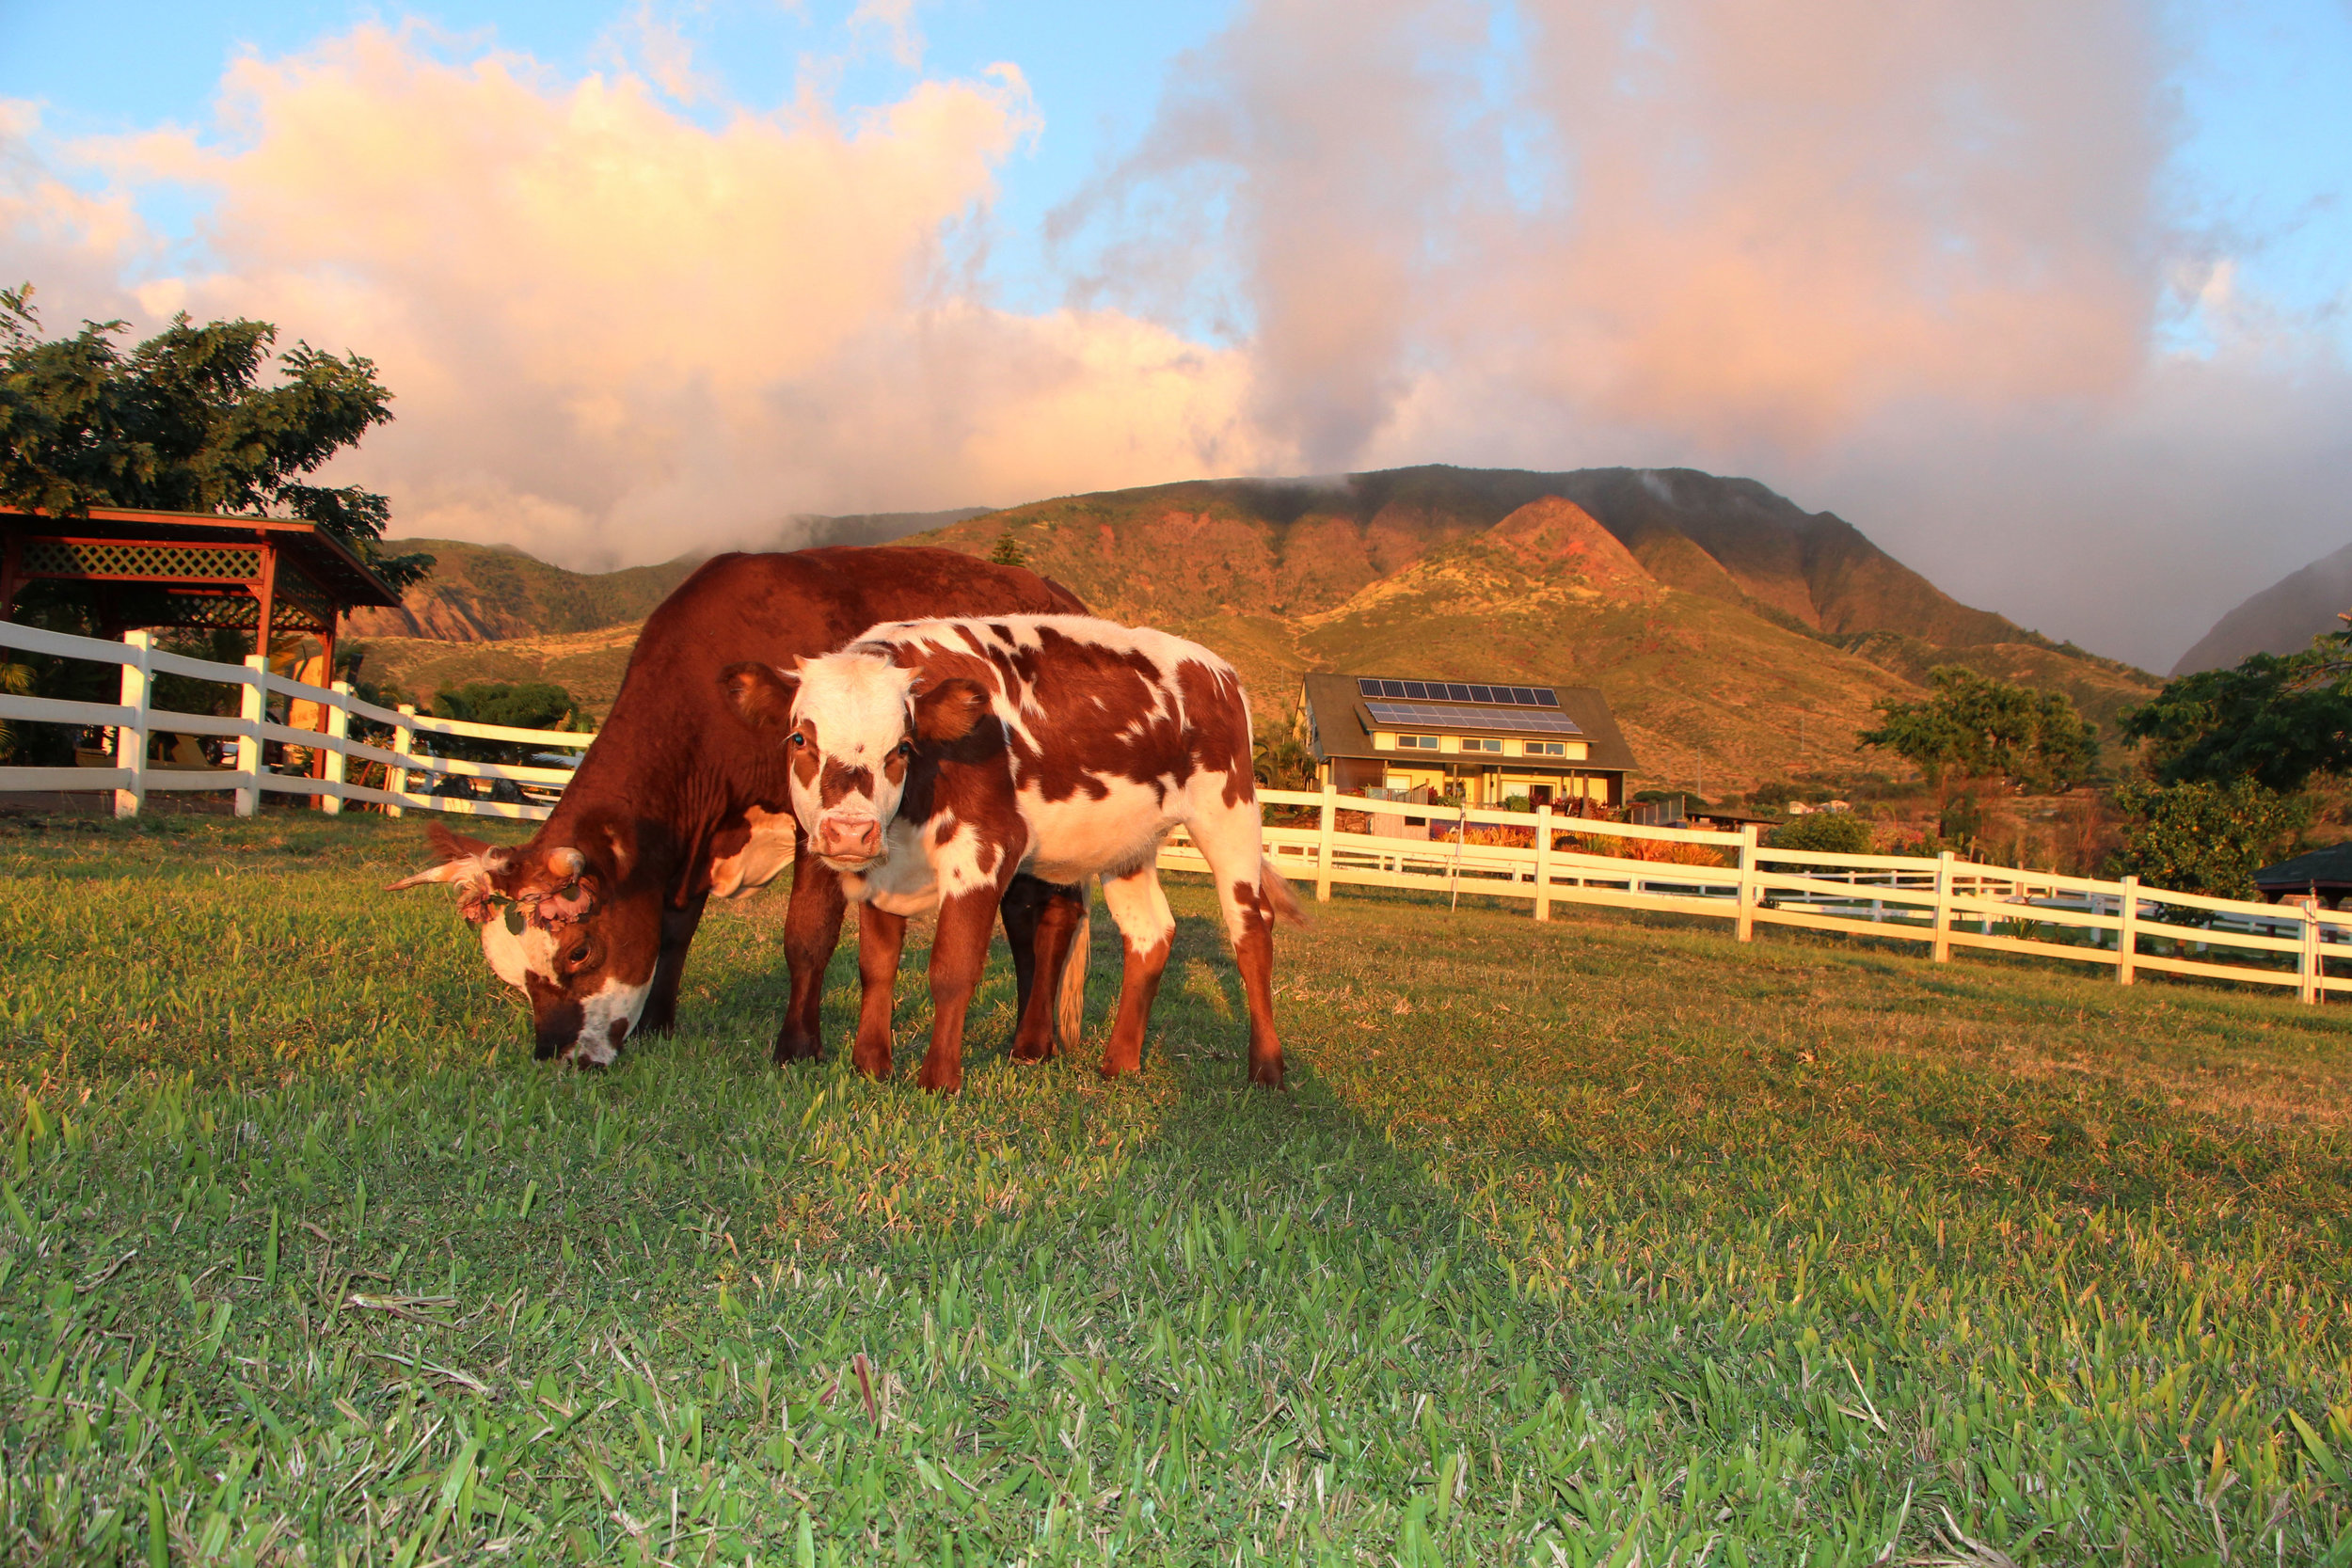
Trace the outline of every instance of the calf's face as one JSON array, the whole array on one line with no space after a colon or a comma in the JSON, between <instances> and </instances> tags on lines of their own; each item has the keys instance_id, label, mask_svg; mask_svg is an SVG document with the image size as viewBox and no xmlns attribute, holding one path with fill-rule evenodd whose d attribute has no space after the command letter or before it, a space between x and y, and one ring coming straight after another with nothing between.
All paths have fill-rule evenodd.
<instances>
[{"instance_id":1,"label":"calf's face","mask_svg":"<svg viewBox=\"0 0 2352 1568\"><path fill-rule=\"evenodd\" d=\"M857 873L872 869L886 854L886 830L900 813L910 772L926 748L952 743L969 735L988 710L988 694L969 679L927 680L919 670L899 666L886 652L859 649L800 661L791 675L759 663L733 665L722 673L723 688L738 712L757 730L775 736L787 752L793 811L819 860L836 871Z\"/></svg>"}]
</instances>

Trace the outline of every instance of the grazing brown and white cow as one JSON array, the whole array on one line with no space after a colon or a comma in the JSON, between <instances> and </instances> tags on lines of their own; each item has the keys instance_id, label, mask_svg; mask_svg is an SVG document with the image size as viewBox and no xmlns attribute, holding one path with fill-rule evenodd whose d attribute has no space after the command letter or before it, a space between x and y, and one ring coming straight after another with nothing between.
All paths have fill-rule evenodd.
<instances>
[{"instance_id":1,"label":"grazing brown and white cow","mask_svg":"<svg viewBox=\"0 0 2352 1568\"><path fill-rule=\"evenodd\" d=\"M773 1053L778 1063L817 1056L822 974L839 937L845 903L837 877L810 854L793 828L786 765L771 743L747 731L727 706L718 673L746 658L782 662L835 648L878 620L922 615L1083 610L1068 591L1032 573L931 547L840 547L775 554L723 554L699 568L648 617L608 719L548 819L526 844L501 848L435 827L428 833L439 864L392 885L452 882L495 974L529 997L539 1054L596 1067L612 1061L624 1038L671 1026L687 952L709 896L742 896L795 867L784 942L791 990ZM1047 965L1037 991L1059 997L1065 1037L1075 1038L1084 975L1082 893L1023 881L1003 911L1024 1000L1030 995L1041 929L1057 954L1081 953L1078 963Z\"/></svg>"},{"instance_id":2,"label":"grazing brown and white cow","mask_svg":"<svg viewBox=\"0 0 2352 1568\"><path fill-rule=\"evenodd\" d=\"M1078 615L1035 615L882 624L838 653L801 661L790 674L760 662L734 666L723 677L736 706L755 728L773 734L789 763L791 805L806 838L861 910L861 963L881 978L895 974L907 915L938 909L930 974L935 1022L919 1080L927 1089L959 1089L964 1011L980 976L997 904L1017 872L1062 884L1100 875L1106 905L1125 939L1124 990L1101 1069L1107 1076L1135 1071L1175 926L1155 872L1160 842L1180 825L1210 863L1249 1012L1248 1077L1278 1087L1285 1070L1272 1014L1272 922L1302 916L1284 880L1263 857L1248 706L1235 671L1209 649L1171 636ZM869 986L852 1058L861 1071L885 1076L891 1068L887 989ZM1014 1057L1036 1060L1051 1052L1044 1006L1032 995L1016 1029Z\"/></svg>"}]
</instances>

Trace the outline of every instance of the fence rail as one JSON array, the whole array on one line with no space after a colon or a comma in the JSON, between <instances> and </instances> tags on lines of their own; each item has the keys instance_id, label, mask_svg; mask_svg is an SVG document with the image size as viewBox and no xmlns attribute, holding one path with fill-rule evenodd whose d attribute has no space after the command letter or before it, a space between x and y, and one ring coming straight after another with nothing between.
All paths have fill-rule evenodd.
<instances>
[{"instance_id":1,"label":"fence rail","mask_svg":"<svg viewBox=\"0 0 2352 1568\"><path fill-rule=\"evenodd\" d=\"M378 805L394 816L412 809L544 820L550 808L521 794L526 784L551 800L571 777L566 768L478 762L433 752L431 736L521 744L548 751L581 751L595 739L593 734L535 730L439 719L403 705L393 710L361 700L344 681L322 688L271 673L260 655L234 665L197 659L154 647L151 634L132 631L119 642L78 637L0 620L0 647L120 667L120 696L115 704L0 695L0 719L114 730L111 766L0 767L0 792L112 790L117 816L135 816L151 792L231 791L237 816L254 816L263 793L318 797L325 811L338 814L349 801ZM167 674L238 689L240 712L233 717L163 708L152 702L154 677ZM177 765L150 757L153 737L171 735L233 738L237 746L233 766ZM305 749L310 765L296 772L266 766L264 748L270 742ZM312 705L317 728L299 727L269 718L273 698ZM355 721L389 730L389 747L350 733ZM474 781L490 781L493 796L480 795Z\"/></svg>"},{"instance_id":2,"label":"fence rail","mask_svg":"<svg viewBox=\"0 0 2352 1568\"><path fill-rule=\"evenodd\" d=\"M1359 800L1323 792L1260 790L1259 801L1280 816L1312 812L1312 825L1275 822L1263 830L1274 863L1326 901L1336 884L1528 900L1539 922L1564 902L1724 918L1743 942L1762 924L1914 942L1939 963L1960 948L2026 954L2109 967L2128 985L2143 971L2293 988L2307 1004L2352 991L2352 914L2141 888L2135 879L2111 881L1937 860L1779 849L1760 845L1753 826L1738 832L1649 827L1559 816ZM443 720L361 702L344 682L320 688L271 673L258 657L231 666L161 651L137 631L117 643L0 622L0 647L117 665L122 673L117 704L0 695L0 719L114 729L113 767L0 768L0 791L112 789L117 816L135 816L150 792L234 790L237 814L252 816L263 792L318 797L328 813L356 800L384 807L544 819L546 805L472 793L481 780L560 793L569 770L439 756L419 749L421 737L469 738L578 751L595 736ZM150 699L157 673L237 687L241 710L236 718L160 709ZM186 768L149 760L150 739L158 733L230 736L238 744L234 767ZM306 747L316 760L310 772L285 773L263 766L264 744ZM267 718L271 697L315 705L319 729L298 729ZM1161 849L1166 869L1206 871L1206 863L1180 832ZM1410 814L1445 837L1408 838L1372 830ZM355 720L389 731L389 748L349 734ZM1501 828L1511 842L1468 843L1478 828ZM1341 827L1341 813L1364 814L1366 828ZM381 785L364 783L367 768L380 769Z\"/></svg>"}]
</instances>

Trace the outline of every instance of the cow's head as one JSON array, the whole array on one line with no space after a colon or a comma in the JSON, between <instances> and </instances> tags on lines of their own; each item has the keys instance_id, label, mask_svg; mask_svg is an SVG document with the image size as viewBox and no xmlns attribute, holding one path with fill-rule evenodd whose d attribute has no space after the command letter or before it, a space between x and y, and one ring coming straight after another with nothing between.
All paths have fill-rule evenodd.
<instances>
[{"instance_id":1,"label":"cow's head","mask_svg":"<svg viewBox=\"0 0 2352 1568\"><path fill-rule=\"evenodd\" d=\"M498 976L528 996L533 1015L536 1054L588 1066L607 1066L636 1023L650 990L660 942L660 899L618 896L633 857L633 834L599 825L576 833L574 843L495 847L434 823L426 834L439 863L389 885L395 890L434 882L452 883L460 892L459 913L479 929L485 957Z\"/></svg>"},{"instance_id":2,"label":"cow's head","mask_svg":"<svg viewBox=\"0 0 2352 1568\"><path fill-rule=\"evenodd\" d=\"M895 662L887 648L860 645L844 652L799 661L790 674L761 663L735 664L722 673L722 685L733 705L755 729L775 736L787 752L793 811L817 857L835 871L854 873L870 870L885 854L885 831L899 812L910 768L920 748L950 745L969 736L989 711L989 696L979 685L961 676L934 681Z\"/></svg>"}]
</instances>

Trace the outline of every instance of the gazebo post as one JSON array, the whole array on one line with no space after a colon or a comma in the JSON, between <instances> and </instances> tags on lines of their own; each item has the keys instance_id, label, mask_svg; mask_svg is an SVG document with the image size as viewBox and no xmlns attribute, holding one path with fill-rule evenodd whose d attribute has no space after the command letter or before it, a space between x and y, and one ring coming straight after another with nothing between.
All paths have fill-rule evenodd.
<instances>
[{"instance_id":1,"label":"gazebo post","mask_svg":"<svg viewBox=\"0 0 2352 1568\"><path fill-rule=\"evenodd\" d=\"M22 583L20 562L22 546L19 539L11 535L0 544L0 620L11 617L14 598Z\"/></svg>"},{"instance_id":2,"label":"gazebo post","mask_svg":"<svg viewBox=\"0 0 2352 1568\"><path fill-rule=\"evenodd\" d=\"M321 684L334 690L337 687L335 660L337 626L341 615L330 608L327 616L327 623L321 635L324 675ZM312 748L310 776L322 780L327 779L327 748ZM324 735L334 735L333 711L322 705L319 713L319 731ZM342 810L340 798L336 798L331 807L326 796L312 798L322 809L337 811Z\"/></svg>"},{"instance_id":3,"label":"gazebo post","mask_svg":"<svg viewBox=\"0 0 2352 1568\"><path fill-rule=\"evenodd\" d=\"M261 546L262 563L261 576L253 591L259 609L254 652L266 661L270 652L270 639L275 607L278 552L275 543L265 540Z\"/></svg>"}]
</instances>

